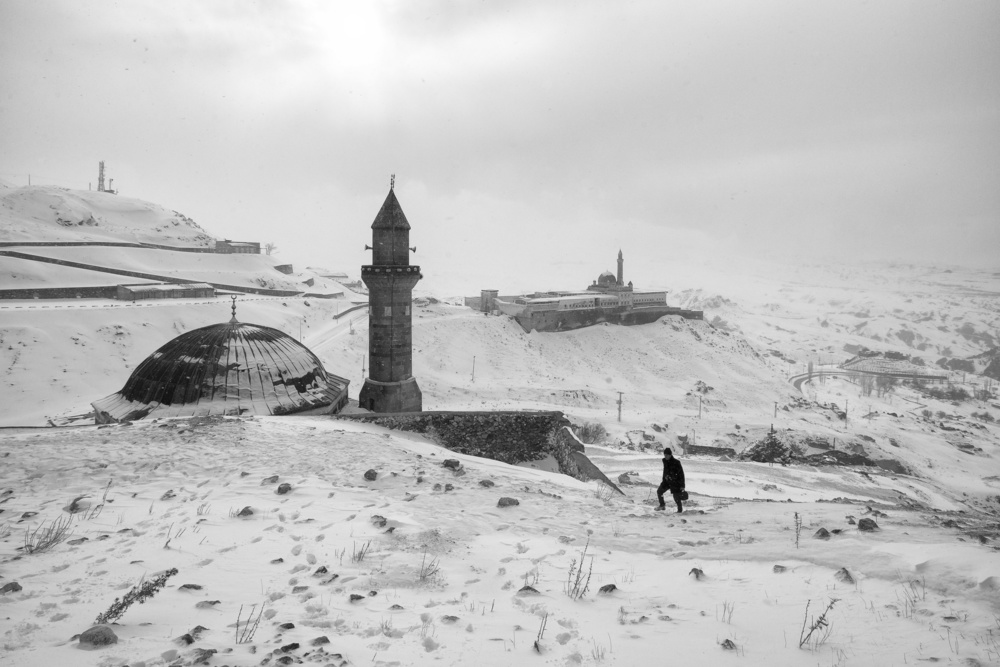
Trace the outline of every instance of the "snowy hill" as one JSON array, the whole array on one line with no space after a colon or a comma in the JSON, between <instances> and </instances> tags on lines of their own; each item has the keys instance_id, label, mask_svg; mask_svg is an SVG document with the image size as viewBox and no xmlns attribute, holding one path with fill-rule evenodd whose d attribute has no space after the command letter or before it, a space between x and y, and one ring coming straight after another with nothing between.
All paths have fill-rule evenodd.
<instances>
[{"instance_id":1,"label":"snowy hill","mask_svg":"<svg viewBox=\"0 0 1000 667\"><path fill-rule=\"evenodd\" d=\"M280 290L351 298L355 296L339 283L308 270L301 270L288 274L274 268L289 262L264 254L217 254L210 252L179 252L186 249L209 250L215 246L216 239L196 222L181 213L156 204L103 192L80 191L48 186L0 187L0 250L16 252L19 256L0 256L0 289L28 289L70 287L88 287L152 281L188 280L249 289ZM148 274L148 278L122 275L121 271ZM156 247L120 247L120 244L143 244ZM35 245L46 244L95 244L91 245Z\"/></svg>"},{"instance_id":2,"label":"snowy hill","mask_svg":"<svg viewBox=\"0 0 1000 667\"><path fill-rule=\"evenodd\" d=\"M152 243L182 247L209 247L214 241L212 236L191 219L178 212L144 201L103 192L71 190L52 186L28 186L15 188L0 188L0 242L38 242L47 241Z\"/></svg>"}]
</instances>

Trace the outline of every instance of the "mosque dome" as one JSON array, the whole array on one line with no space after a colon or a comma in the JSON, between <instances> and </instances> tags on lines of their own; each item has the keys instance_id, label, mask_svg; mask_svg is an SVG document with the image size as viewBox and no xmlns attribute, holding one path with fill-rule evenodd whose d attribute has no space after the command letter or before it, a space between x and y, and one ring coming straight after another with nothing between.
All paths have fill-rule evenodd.
<instances>
[{"instance_id":1,"label":"mosque dome","mask_svg":"<svg viewBox=\"0 0 1000 667\"><path fill-rule=\"evenodd\" d=\"M307 412L316 413L336 412L346 405L349 381L326 372L320 360L307 348L293 338L276 329L236 321L235 316L231 322L204 327L184 333L165 344L138 365L121 390L93 403L97 424L136 420L148 417L175 417L252 414L257 415L282 415Z\"/></svg>"},{"instance_id":2,"label":"mosque dome","mask_svg":"<svg viewBox=\"0 0 1000 667\"><path fill-rule=\"evenodd\" d=\"M613 286L617 284L617 279L616 275L608 271L604 271L599 277L597 281L599 286Z\"/></svg>"}]
</instances>

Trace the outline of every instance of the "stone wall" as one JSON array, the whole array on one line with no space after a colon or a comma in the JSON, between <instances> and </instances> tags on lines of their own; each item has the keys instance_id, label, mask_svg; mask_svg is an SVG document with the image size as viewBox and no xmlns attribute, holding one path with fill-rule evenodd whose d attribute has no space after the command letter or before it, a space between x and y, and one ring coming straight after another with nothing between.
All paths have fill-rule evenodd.
<instances>
[{"instance_id":1,"label":"stone wall","mask_svg":"<svg viewBox=\"0 0 1000 667\"><path fill-rule=\"evenodd\" d=\"M603 322L630 326L651 323L666 315L677 315L687 319L703 319L703 311L695 311L665 306L628 309L619 307L613 308L594 308L574 310L552 310L516 315L515 319L527 333L533 330L542 332L551 331L563 331L586 327Z\"/></svg>"},{"instance_id":2,"label":"stone wall","mask_svg":"<svg viewBox=\"0 0 1000 667\"><path fill-rule=\"evenodd\" d=\"M392 414L377 413L332 415L331 418L365 422L395 430L419 433L451 451L495 460L510 464L540 460L550 455L555 459L562 473L584 481L599 479L619 490L583 453L583 446L568 428L570 424L562 412L483 411L479 412L424 411Z\"/></svg>"}]
</instances>

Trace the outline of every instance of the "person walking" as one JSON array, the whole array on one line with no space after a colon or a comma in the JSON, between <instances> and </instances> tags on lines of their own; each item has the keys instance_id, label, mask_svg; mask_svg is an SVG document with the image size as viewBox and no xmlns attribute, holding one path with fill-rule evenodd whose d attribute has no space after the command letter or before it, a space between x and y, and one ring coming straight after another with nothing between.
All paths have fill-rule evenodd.
<instances>
[{"instance_id":1,"label":"person walking","mask_svg":"<svg viewBox=\"0 0 1000 667\"><path fill-rule=\"evenodd\" d=\"M659 505L656 509L661 511L665 509L664 493L669 490L676 504L678 514L683 511L681 499L681 495L685 488L685 481L683 468L679 460L673 457L671 448L664 448L662 481L657 489Z\"/></svg>"}]
</instances>

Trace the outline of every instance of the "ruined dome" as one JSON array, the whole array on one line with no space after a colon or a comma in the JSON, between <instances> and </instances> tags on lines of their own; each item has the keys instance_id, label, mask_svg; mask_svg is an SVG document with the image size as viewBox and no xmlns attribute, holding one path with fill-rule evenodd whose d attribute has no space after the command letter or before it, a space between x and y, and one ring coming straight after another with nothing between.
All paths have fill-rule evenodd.
<instances>
[{"instance_id":1,"label":"ruined dome","mask_svg":"<svg viewBox=\"0 0 1000 667\"><path fill-rule=\"evenodd\" d=\"M227 323L208 326L187 332L168 342L139 364L121 390L93 403L96 423L128 421L148 417L173 417L252 414L259 415L279 415L307 412L327 413L339 411L347 402L348 380L327 373L319 359L305 346L279 330L259 325L238 322L234 319Z\"/></svg>"},{"instance_id":2,"label":"ruined dome","mask_svg":"<svg viewBox=\"0 0 1000 667\"><path fill-rule=\"evenodd\" d=\"M617 284L617 279L616 275L608 271L604 271L599 277L597 281L599 286L613 286Z\"/></svg>"}]
</instances>

